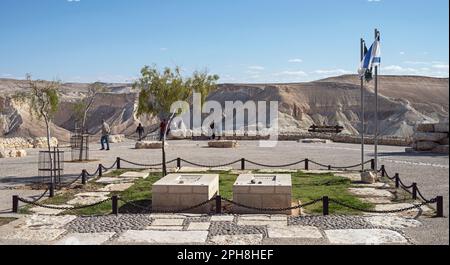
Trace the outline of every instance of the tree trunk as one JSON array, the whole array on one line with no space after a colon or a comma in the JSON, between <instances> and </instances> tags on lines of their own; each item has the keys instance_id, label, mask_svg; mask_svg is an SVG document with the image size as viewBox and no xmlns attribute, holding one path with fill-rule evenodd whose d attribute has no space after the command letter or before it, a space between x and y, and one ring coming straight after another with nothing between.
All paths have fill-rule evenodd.
<instances>
[{"instance_id":1,"label":"tree trunk","mask_svg":"<svg viewBox=\"0 0 450 265\"><path fill-rule=\"evenodd\" d=\"M48 117L44 116L45 124L46 124L47 138L47 145L49 154L50 166L49 171L50 169L50 177L52 186L54 184L56 179L54 178L56 177L53 171L53 163L54 159L52 155L50 139L51 139L50 124Z\"/></svg>"}]
</instances>

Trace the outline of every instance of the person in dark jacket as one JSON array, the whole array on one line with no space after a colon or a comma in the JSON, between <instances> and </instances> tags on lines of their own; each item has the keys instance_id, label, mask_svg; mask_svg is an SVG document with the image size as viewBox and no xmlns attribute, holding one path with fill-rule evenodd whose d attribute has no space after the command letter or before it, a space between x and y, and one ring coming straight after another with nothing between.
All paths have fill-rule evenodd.
<instances>
[{"instance_id":1,"label":"person in dark jacket","mask_svg":"<svg viewBox=\"0 0 450 265\"><path fill-rule=\"evenodd\" d=\"M145 131L144 128L140 122L136 130L136 132L139 136L139 141L142 141L144 132Z\"/></svg>"}]
</instances>

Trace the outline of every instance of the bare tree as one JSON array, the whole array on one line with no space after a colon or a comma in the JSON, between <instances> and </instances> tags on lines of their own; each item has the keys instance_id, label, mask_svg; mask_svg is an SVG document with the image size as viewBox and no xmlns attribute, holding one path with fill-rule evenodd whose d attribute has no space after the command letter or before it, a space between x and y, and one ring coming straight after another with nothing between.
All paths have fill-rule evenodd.
<instances>
[{"instance_id":1,"label":"bare tree","mask_svg":"<svg viewBox=\"0 0 450 265\"><path fill-rule=\"evenodd\" d=\"M96 82L88 85L88 91L84 98L77 102L74 107L74 110L77 120L81 122L81 131L79 160L82 161L83 159L82 153L83 155L84 138L83 134L87 132L86 124L89 111L90 111L98 95L106 91L106 87L100 82Z\"/></svg>"}]
</instances>

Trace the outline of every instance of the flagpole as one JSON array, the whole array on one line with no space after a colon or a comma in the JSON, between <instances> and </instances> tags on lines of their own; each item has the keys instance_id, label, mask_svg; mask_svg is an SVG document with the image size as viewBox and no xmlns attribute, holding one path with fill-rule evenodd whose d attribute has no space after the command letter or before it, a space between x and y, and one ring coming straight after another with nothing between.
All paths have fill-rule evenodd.
<instances>
[{"instance_id":1,"label":"flagpole","mask_svg":"<svg viewBox=\"0 0 450 265\"><path fill-rule=\"evenodd\" d=\"M379 110L378 91L378 66L375 66L375 137L374 142L375 164L375 172L379 171L378 170L378 147L379 127L379 118L378 114ZM375 40L376 42L379 38L379 33L378 29L375 29Z\"/></svg>"},{"instance_id":2,"label":"flagpole","mask_svg":"<svg viewBox=\"0 0 450 265\"><path fill-rule=\"evenodd\" d=\"M362 172L366 171L365 170L365 166L364 156L365 150L364 152L365 146L364 148L365 142L364 144L365 126L365 117L364 98L364 77L363 75L360 77L361 81L361 156ZM361 57L361 62L364 58L364 47L365 41L361 37L360 41L360 45L361 53L360 51Z\"/></svg>"}]
</instances>

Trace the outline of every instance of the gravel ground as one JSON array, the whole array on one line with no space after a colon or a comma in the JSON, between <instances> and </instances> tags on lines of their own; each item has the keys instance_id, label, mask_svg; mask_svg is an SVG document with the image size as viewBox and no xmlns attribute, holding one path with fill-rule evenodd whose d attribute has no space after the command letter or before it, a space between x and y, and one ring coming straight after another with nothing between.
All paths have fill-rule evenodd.
<instances>
[{"instance_id":1,"label":"gravel ground","mask_svg":"<svg viewBox=\"0 0 450 265\"><path fill-rule=\"evenodd\" d=\"M151 224L152 220L148 215L121 215L117 216L111 215L106 216L88 217L79 217L73 221L69 223L66 227L69 232L80 233L91 233L110 232L114 232L119 233L128 230L144 230L147 226Z\"/></svg>"},{"instance_id":2,"label":"gravel ground","mask_svg":"<svg viewBox=\"0 0 450 265\"><path fill-rule=\"evenodd\" d=\"M375 227L363 218L359 216L344 216L335 215L331 216L307 216L291 217L287 220L289 225L293 225L314 226L324 230L329 229L375 229Z\"/></svg>"}]
</instances>

